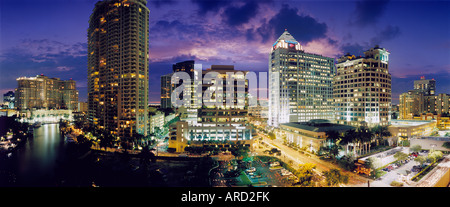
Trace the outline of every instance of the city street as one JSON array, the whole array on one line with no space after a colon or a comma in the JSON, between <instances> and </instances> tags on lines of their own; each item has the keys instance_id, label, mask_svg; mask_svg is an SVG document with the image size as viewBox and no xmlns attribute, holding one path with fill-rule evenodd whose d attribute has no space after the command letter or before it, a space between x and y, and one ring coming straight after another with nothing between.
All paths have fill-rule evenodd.
<instances>
[{"instance_id":1,"label":"city street","mask_svg":"<svg viewBox=\"0 0 450 207\"><path fill-rule=\"evenodd\" d=\"M339 169L348 174L349 178L349 183L346 185L350 186L367 185L367 178L362 177L354 173L346 171L342 169L336 164L322 160L315 156L314 155L304 154L289 147L284 145L282 140L278 139L271 140L265 135L259 132L259 135L264 138L262 141L269 145L269 149L274 148L281 150L281 156L277 156L284 162L289 164L289 160L293 161L291 166L295 169L298 169L300 163L301 164L308 163L312 163L316 165L316 170L320 175L322 171L327 171L334 168ZM264 152L267 148L260 149L256 146L255 152L263 156Z\"/></svg>"}]
</instances>

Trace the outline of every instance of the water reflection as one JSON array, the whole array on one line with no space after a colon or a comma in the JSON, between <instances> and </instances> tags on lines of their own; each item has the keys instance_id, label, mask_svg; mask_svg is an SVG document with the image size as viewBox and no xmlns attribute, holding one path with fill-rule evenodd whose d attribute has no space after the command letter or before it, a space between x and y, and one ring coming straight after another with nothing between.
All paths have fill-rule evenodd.
<instances>
[{"instance_id":1,"label":"water reflection","mask_svg":"<svg viewBox=\"0 0 450 207\"><path fill-rule=\"evenodd\" d=\"M11 161L16 164L17 182L18 185L29 186L36 186L34 185L43 186L50 186L53 184L53 180L55 173L55 169L58 158L62 155L62 151L64 147L64 140L59 131L59 124L46 124L34 130L34 138L27 140L26 144L15 152Z\"/></svg>"}]
</instances>

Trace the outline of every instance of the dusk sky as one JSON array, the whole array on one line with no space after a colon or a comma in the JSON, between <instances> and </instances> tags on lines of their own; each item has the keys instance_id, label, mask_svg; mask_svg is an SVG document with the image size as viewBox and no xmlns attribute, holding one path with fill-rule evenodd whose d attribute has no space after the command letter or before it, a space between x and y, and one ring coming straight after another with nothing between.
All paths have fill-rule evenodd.
<instances>
[{"instance_id":1,"label":"dusk sky","mask_svg":"<svg viewBox=\"0 0 450 207\"><path fill-rule=\"evenodd\" d=\"M194 60L207 68L214 64L223 64L234 65L237 70L268 71L268 59L271 46L286 28L300 43L305 51L335 58L339 57L348 52L362 56L364 51L378 44L390 52L389 70L392 75L392 95L393 103L398 103L398 95L413 88L413 81L424 75L428 79L434 78L437 82L437 93L450 93L450 1L304 1L258 0L238 1L176 0L166 1L162 0L154 1L149 0L147 5L150 10L150 25L149 103L160 103L160 76L171 72L172 64L186 60ZM17 87L16 78L23 76L34 76L41 74L66 80L70 78L76 81L80 101L87 101L87 31L89 17L97 0L0 0L0 93L3 94Z\"/></svg>"}]
</instances>

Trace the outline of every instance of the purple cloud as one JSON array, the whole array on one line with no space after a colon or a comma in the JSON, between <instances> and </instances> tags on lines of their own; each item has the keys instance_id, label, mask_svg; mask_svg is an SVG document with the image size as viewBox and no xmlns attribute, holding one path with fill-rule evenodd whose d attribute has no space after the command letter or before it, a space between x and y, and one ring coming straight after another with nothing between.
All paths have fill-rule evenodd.
<instances>
[{"instance_id":1,"label":"purple cloud","mask_svg":"<svg viewBox=\"0 0 450 207\"><path fill-rule=\"evenodd\" d=\"M381 15L385 12L389 0L364 0L360 1L356 1L356 7L354 11L355 16L354 19L350 20L350 23L357 26L364 27L368 25L376 23Z\"/></svg>"},{"instance_id":2,"label":"purple cloud","mask_svg":"<svg viewBox=\"0 0 450 207\"><path fill-rule=\"evenodd\" d=\"M285 4L281 8L278 13L256 30L256 31L262 38L262 42L273 41L287 29L295 38L303 44L309 42L313 40L322 38L326 37L328 27L325 23L321 23L314 18L308 15L304 15L300 14L297 8L291 7Z\"/></svg>"}]
</instances>

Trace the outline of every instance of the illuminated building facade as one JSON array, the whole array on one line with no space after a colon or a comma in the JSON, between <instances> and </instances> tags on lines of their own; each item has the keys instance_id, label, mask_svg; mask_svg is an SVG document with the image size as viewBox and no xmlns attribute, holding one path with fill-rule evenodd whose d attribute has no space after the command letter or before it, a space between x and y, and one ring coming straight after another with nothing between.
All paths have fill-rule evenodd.
<instances>
[{"instance_id":1,"label":"illuminated building facade","mask_svg":"<svg viewBox=\"0 0 450 207\"><path fill-rule=\"evenodd\" d=\"M3 104L2 108L5 109L14 109L15 95L13 91L8 91L7 93L3 94Z\"/></svg>"},{"instance_id":2,"label":"illuminated building facade","mask_svg":"<svg viewBox=\"0 0 450 207\"><path fill-rule=\"evenodd\" d=\"M160 100L161 108L164 109L168 108L172 108L171 99L171 95L173 88L171 82L171 78L173 74L174 73L169 73L171 74L162 75L161 78L161 95Z\"/></svg>"},{"instance_id":3,"label":"illuminated building facade","mask_svg":"<svg viewBox=\"0 0 450 207\"><path fill-rule=\"evenodd\" d=\"M435 107L434 108L433 112L434 112L439 115L445 114L448 116L450 116L450 94L439 94L435 96L431 96L429 102L432 103L434 102L434 104L429 104Z\"/></svg>"},{"instance_id":4,"label":"illuminated building facade","mask_svg":"<svg viewBox=\"0 0 450 207\"><path fill-rule=\"evenodd\" d=\"M197 112L197 120L186 118L181 115L180 119L181 121L171 125L170 130L169 150L180 152L184 151L184 147L189 146L201 146L208 144L215 146L229 147L231 142L239 142L247 146L251 146L252 134L252 128L246 123L248 114L248 83L245 79L245 74L248 72L235 70L233 65L212 65L210 69L202 70L202 85L202 106L197 108L195 104L191 104L192 108L186 108L189 115L195 111ZM227 83L232 84L233 92L230 96L227 92ZM216 93L210 97L206 97L205 94L218 91L224 92L220 95ZM208 79L207 75L213 73L217 73L217 78ZM227 95L230 99L231 104L226 103ZM244 93L239 93L239 87L242 87ZM237 81L228 82L227 77ZM241 84L236 80L244 80ZM215 106L210 103L220 103ZM195 98L198 94L192 95Z\"/></svg>"},{"instance_id":5,"label":"illuminated building facade","mask_svg":"<svg viewBox=\"0 0 450 207\"><path fill-rule=\"evenodd\" d=\"M319 151L320 147L327 144L326 139L327 138L326 131L335 131L340 133L344 133L349 130L355 129L355 127L340 124L336 124L332 123L328 120L315 119L317 120L310 120L307 122L296 122L286 123L280 124L280 135L285 138L287 143L292 144L301 149L306 149L312 152L315 151L315 152Z\"/></svg>"},{"instance_id":6,"label":"illuminated building facade","mask_svg":"<svg viewBox=\"0 0 450 207\"><path fill-rule=\"evenodd\" d=\"M411 119L415 116L417 116L425 111L424 106L425 106L424 102L425 100L424 95L421 91L417 90L411 90L406 93L404 93L400 94L399 99L399 119Z\"/></svg>"},{"instance_id":7,"label":"illuminated building facade","mask_svg":"<svg viewBox=\"0 0 450 207\"><path fill-rule=\"evenodd\" d=\"M171 108L173 107L171 101L171 96L173 89L180 85L181 85L181 83L177 85L172 85L171 82L172 75L177 72L186 72L191 78L191 80L193 80L194 74L194 67L195 61L193 60L189 60L187 61L179 62L173 65L172 67L173 73L168 74L161 76L161 108ZM192 90L194 85L193 86L193 81L191 81L192 85L192 87L186 88L188 95L189 93L193 94L191 90Z\"/></svg>"},{"instance_id":8,"label":"illuminated building facade","mask_svg":"<svg viewBox=\"0 0 450 207\"><path fill-rule=\"evenodd\" d=\"M19 111L35 109L60 109L77 110L78 96L78 92L76 89L76 82L73 80L61 80L58 78L52 78L42 75L38 75L35 77L23 77L17 78L18 86L15 91L16 98L15 99L15 105Z\"/></svg>"},{"instance_id":9,"label":"illuminated building facade","mask_svg":"<svg viewBox=\"0 0 450 207\"><path fill-rule=\"evenodd\" d=\"M436 82L434 79L428 80L423 76L418 80L414 80L414 90L409 90L408 92L400 94L399 99L399 119L413 119L418 116L429 113L439 115L450 115L450 94L441 94L435 95L436 86Z\"/></svg>"},{"instance_id":10,"label":"illuminated building facade","mask_svg":"<svg viewBox=\"0 0 450 207\"><path fill-rule=\"evenodd\" d=\"M337 123L355 126L365 126L372 127L377 125L388 126L391 119L391 75L388 70L389 52L385 49L377 46L364 52L365 57L357 57L348 54L338 59L336 74L333 87L333 91L336 107L335 115Z\"/></svg>"},{"instance_id":11,"label":"illuminated building facade","mask_svg":"<svg viewBox=\"0 0 450 207\"><path fill-rule=\"evenodd\" d=\"M146 6L147 0L106 0L97 2L89 20L88 37L88 120L90 124L99 126L108 130L117 135L132 137L135 132L146 136L148 132L148 109L149 51L149 10Z\"/></svg>"},{"instance_id":12,"label":"illuminated building facade","mask_svg":"<svg viewBox=\"0 0 450 207\"><path fill-rule=\"evenodd\" d=\"M425 96L435 95L436 87L436 81L433 79L425 79L425 76L421 76L420 79L421 80L415 80L414 83L414 89L423 92Z\"/></svg>"},{"instance_id":13,"label":"illuminated building facade","mask_svg":"<svg viewBox=\"0 0 450 207\"><path fill-rule=\"evenodd\" d=\"M333 90L332 85L335 67L333 58L326 57L319 55L304 52L299 42L286 30L273 45L271 51L269 58L269 103L268 126L278 127L280 123L297 122L306 122L313 119L321 119L334 120Z\"/></svg>"}]
</instances>

